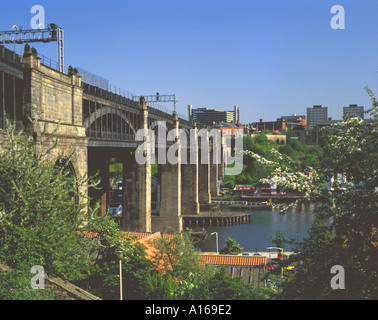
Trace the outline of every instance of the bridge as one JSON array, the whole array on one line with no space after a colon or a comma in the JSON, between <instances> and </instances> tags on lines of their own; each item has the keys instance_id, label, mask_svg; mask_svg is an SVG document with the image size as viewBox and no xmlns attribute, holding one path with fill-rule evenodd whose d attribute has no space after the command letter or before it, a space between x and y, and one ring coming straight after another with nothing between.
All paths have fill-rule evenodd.
<instances>
[{"instance_id":1,"label":"bridge","mask_svg":"<svg viewBox=\"0 0 378 320\"><path fill-rule=\"evenodd\" d=\"M125 231L152 232L166 232L170 230L182 230L183 224L182 215L199 215L201 205L210 205L212 196L218 195L218 181L224 178L225 162L223 158L221 164L214 164L212 150L206 156L209 160L207 164L200 160L196 163L158 164L157 182L156 209L152 211L151 180L151 164L139 164L135 159L135 152L142 142L135 139L136 132L140 129L156 128L156 121L165 121L167 130L176 129L190 130L200 125L181 118L175 112L171 113L163 111L148 105L145 98L135 99L117 94L83 79L76 68L69 67L62 69L48 64L38 56L38 52L26 43L23 55L19 55L3 46L0 46L0 126L4 126L6 117L16 121L16 129L31 125L26 120L28 116L45 125L48 131L54 133L58 138L59 150L75 150L75 162L70 165L75 174L92 176L98 171L101 178L100 189L84 187L82 191L95 201L100 201L99 215L107 214L109 203L109 162L114 157L123 164L123 184L122 197L123 213L119 217L120 224ZM203 157L200 146L194 154L197 160ZM190 152L183 149L179 152Z\"/></svg>"}]
</instances>

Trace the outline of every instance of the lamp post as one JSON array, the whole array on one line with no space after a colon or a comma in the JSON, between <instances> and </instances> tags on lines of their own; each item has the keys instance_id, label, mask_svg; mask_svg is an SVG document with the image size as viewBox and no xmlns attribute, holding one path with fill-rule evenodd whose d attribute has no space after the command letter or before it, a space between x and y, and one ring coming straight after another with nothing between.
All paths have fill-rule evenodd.
<instances>
[{"instance_id":1,"label":"lamp post","mask_svg":"<svg viewBox=\"0 0 378 320\"><path fill-rule=\"evenodd\" d=\"M210 234L213 235L215 234L216 236L216 251L218 255L219 253L219 249L218 251L219 246L218 239L218 233L217 232L214 232Z\"/></svg>"},{"instance_id":2,"label":"lamp post","mask_svg":"<svg viewBox=\"0 0 378 320\"><path fill-rule=\"evenodd\" d=\"M281 250L282 254L282 259L283 257L283 255L284 249L279 247L267 247L267 249L276 249ZM281 278L283 278L283 267L281 267ZM278 253L277 256L278 258Z\"/></svg>"},{"instance_id":3,"label":"lamp post","mask_svg":"<svg viewBox=\"0 0 378 320\"><path fill-rule=\"evenodd\" d=\"M119 260L119 270L120 286L120 300L123 300L123 296L122 283L122 265L123 251L117 251L117 253Z\"/></svg>"}]
</instances>

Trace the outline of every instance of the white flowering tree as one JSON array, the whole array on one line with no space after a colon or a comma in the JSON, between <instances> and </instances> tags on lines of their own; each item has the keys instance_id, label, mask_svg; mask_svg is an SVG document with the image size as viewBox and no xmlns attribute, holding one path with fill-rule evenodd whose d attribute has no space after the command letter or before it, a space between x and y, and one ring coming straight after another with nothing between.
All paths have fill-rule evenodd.
<instances>
[{"instance_id":1,"label":"white flowering tree","mask_svg":"<svg viewBox=\"0 0 378 320\"><path fill-rule=\"evenodd\" d=\"M268 183L273 183L282 188L294 189L305 194L302 200L315 202L316 221L311 228L308 238L298 244L297 266L291 280L284 282L280 297L286 299L378 299L378 156L378 104L372 91L366 87L366 91L370 95L373 107L367 111L368 119L363 120L355 116L347 118L326 128L323 133L325 154L320 167L316 169L310 167L300 170L295 163L275 150L271 152L277 155L275 161L267 160L252 152L245 151L245 155L250 156L273 169L271 177L262 181ZM342 266L345 272L345 289L334 290L329 283L333 276L331 268L336 265ZM299 203L293 203L288 207L284 205L281 209L282 213Z\"/></svg>"}]
</instances>

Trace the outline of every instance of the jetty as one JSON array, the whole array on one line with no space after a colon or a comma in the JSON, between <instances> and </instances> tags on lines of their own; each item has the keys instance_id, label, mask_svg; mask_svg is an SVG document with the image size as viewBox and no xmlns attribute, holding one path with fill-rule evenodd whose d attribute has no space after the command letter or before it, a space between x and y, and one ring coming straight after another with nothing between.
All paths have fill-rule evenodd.
<instances>
[{"instance_id":1,"label":"jetty","mask_svg":"<svg viewBox=\"0 0 378 320\"><path fill-rule=\"evenodd\" d=\"M208 227L217 226L227 226L243 224L247 224L251 223L250 214L246 213L229 212L225 212L213 210L213 211L200 212L200 214L196 215L182 215L184 229L185 227L191 228Z\"/></svg>"},{"instance_id":2,"label":"jetty","mask_svg":"<svg viewBox=\"0 0 378 320\"><path fill-rule=\"evenodd\" d=\"M258 202L244 201L235 201L217 200L213 200L212 203L215 204L219 205L222 207L230 208L233 210L245 210L266 209L272 209L272 203L267 201L263 202L259 201Z\"/></svg>"}]
</instances>

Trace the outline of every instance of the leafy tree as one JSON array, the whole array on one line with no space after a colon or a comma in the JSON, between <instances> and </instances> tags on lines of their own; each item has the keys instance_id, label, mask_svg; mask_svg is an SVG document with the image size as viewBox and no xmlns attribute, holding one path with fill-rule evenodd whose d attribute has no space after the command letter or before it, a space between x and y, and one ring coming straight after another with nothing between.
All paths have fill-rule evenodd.
<instances>
[{"instance_id":1,"label":"leafy tree","mask_svg":"<svg viewBox=\"0 0 378 320\"><path fill-rule=\"evenodd\" d=\"M343 122L336 123L325 129L326 141L323 149L324 155L318 169L307 168L308 172L312 172L312 179L300 171L280 167L277 161L270 163L277 175L286 178L276 181L283 186L287 186L305 193L305 200L316 202L316 222L311 227L309 238L298 244L298 254L292 258L297 263L293 277L288 281L283 283L283 290L279 297L283 299L378 299L378 283L378 238L377 233L378 209L377 196L378 174L378 104L371 90L366 88L371 98L373 106L368 112L371 117L367 122L357 117L345 118ZM336 290L332 289L330 282L333 276L331 269L335 264L343 267L345 271L345 289ZM343 172L344 179L338 179Z\"/></svg>"},{"instance_id":2,"label":"leafy tree","mask_svg":"<svg viewBox=\"0 0 378 320\"><path fill-rule=\"evenodd\" d=\"M240 245L241 244L237 244L236 241L230 238L228 238L224 246L220 251L221 254L225 254L236 255L245 251L244 250Z\"/></svg>"},{"instance_id":3,"label":"leafy tree","mask_svg":"<svg viewBox=\"0 0 378 320\"><path fill-rule=\"evenodd\" d=\"M263 289L258 289L246 283L239 277L233 278L222 268L218 268L212 265L206 264L200 260L198 253L190 237L190 233L176 234L172 239L166 238L162 238L155 242L155 247L158 249L153 260L156 266L160 266L160 270L165 270L158 275L154 274L148 280L148 285L146 289L154 299L174 299L195 300L236 299L240 300L259 299L266 299L271 296L271 292Z\"/></svg>"},{"instance_id":4,"label":"leafy tree","mask_svg":"<svg viewBox=\"0 0 378 320\"><path fill-rule=\"evenodd\" d=\"M278 150L282 153L289 156L293 156L294 154L294 149L288 144L286 145L281 145Z\"/></svg>"},{"instance_id":5,"label":"leafy tree","mask_svg":"<svg viewBox=\"0 0 378 320\"><path fill-rule=\"evenodd\" d=\"M225 268L221 267L208 279L206 288L208 296L213 300L256 300L271 299L273 295L272 291L268 289L258 289L251 285L244 282L241 277L232 278L231 275L226 273Z\"/></svg>"},{"instance_id":6,"label":"leafy tree","mask_svg":"<svg viewBox=\"0 0 378 320\"><path fill-rule=\"evenodd\" d=\"M84 250L84 246L76 232L82 224L93 212L87 206L84 195L80 191L82 186L90 183L87 177L81 177L78 173L72 174L64 164L73 163L74 154L58 152L56 147L57 143L52 134L48 134L37 122L33 124L37 131L33 133L24 131L16 132L14 124L7 122L6 128L0 132L2 136L0 158L0 258L11 266L18 268L21 262L29 267L36 265L42 265L48 273L58 275L70 280L82 277L86 272L87 262Z\"/></svg>"},{"instance_id":7,"label":"leafy tree","mask_svg":"<svg viewBox=\"0 0 378 320\"><path fill-rule=\"evenodd\" d=\"M81 234L88 239L91 234L94 239L90 240L90 249L89 254L95 257L93 266L90 275L76 284L99 296L104 299L119 299L119 263L118 250L123 252L122 263L123 295L124 299L149 299L155 297L164 291L159 285L158 273L150 259L148 259L145 247L138 243L132 243L133 238L126 233L118 229L118 224L109 216L92 219L85 227L81 229Z\"/></svg>"}]
</instances>

